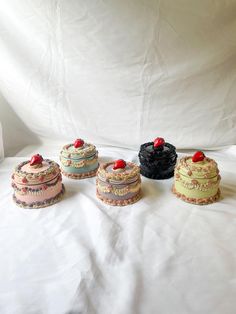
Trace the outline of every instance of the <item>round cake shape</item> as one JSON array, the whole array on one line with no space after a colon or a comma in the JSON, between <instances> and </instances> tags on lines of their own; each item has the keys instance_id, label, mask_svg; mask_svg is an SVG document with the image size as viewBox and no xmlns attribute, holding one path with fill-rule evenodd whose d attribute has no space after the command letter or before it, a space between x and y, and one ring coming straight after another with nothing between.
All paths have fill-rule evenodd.
<instances>
[{"instance_id":1,"label":"round cake shape","mask_svg":"<svg viewBox=\"0 0 236 314\"><path fill-rule=\"evenodd\" d=\"M220 191L219 186L221 178L219 174L219 170L217 164L213 159L206 157L203 153L199 151L192 156L187 156L180 159L175 169L174 182L173 191L176 196L187 202L199 205L209 204L214 202L218 200L220 196Z\"/></svg>"},{"instance_id":2,"label":"round cake shape","mask_svg":"<svg viewBox=\"0 0 236 314\"><path fill-rule=\"evenodd\" d=\"M21 163L16 167L14 172L12 176L12 186L14 190L13 199L18 206L31 209L36 208L40 208L52 205L56 203L61 199L65 189L62 183L62 179L60 170L59 165L55 162L51 160L47 159L43 159L41 155L37 154L32 157L30 161L28 160Z\"/></svg>"},{"instance_id":3,"label":"round cake shape","mask_svg":"<svg viewBox=\"0 0 236 314\"><path fill-rule=\"evenodd\" d=\"M163 179L167 179L173 176L177 158L176 149L172 144L166 143L163 138L157 138L152 142L145 143L140 146L139 156L140 164L140 171L142 175L148 178L159 180Z\"/></svg>"},{"instance_id":4,"label":"round cake shape","mask_svg":"<svg viewBox=\"0 0 236 314\"><path fill-rule=\"evenodd\" d=\"M97 174L97 178L96 182L97 188L97 197L107 204L117 206L123 206L135 203L141 198L141 187L140 168L135 164L131 162L126 162L122 160L117 160L100 165Z\"/></svg>"},{"instance_id":5,"label":"round cake shape","mask_svg":"<svg viewBox=\"0 0 236 314\"><path fill-rule=\"evenodd\" d=\"M75 179L82 179L91 177L95 177L99 165L98 162L98 153L95 146L93 144L85 143L82 139L78 139L72 144L68 144L63 147L60 156L61 168L62 174L70 178Z\"/></svg>"}]
</instances>

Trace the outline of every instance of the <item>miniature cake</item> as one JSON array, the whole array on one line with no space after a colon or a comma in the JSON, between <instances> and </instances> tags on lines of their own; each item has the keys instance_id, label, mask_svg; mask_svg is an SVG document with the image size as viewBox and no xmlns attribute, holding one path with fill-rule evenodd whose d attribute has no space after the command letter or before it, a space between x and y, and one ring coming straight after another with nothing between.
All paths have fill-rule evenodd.
<instances>
[{"instance_id":1,"label":"miniature cake","mask_svg":"<svg viewBox=\"0 0 236 314\"><path fill-rule=\"evenodd\" d=\"M48 206L58 202L61 198L64 192L64 185L62 184L62 180L59 165L55 162L48 159L43 159L41 155L37 154L32 157L30 161L29 160L21 163L17 166L12 176L12 187L14 188L14 192L13 199L17 205L27 208L39 208Z\"/></svg>"},{"instance_id":2,"label":"miniature cake","mask_svg":"<svg viewBox=\"0 0 236 314\"><path fill-rule=\"evenodd\" d=\"M141 189L140 168L135 164L131 162L126 162L120 158L119 160L111 162L106 163L100 166L98 170L97 177L97 197L107 204L111 205L115 205L122 206L134 203L138 201L141 197Z\"/></svg>"},{"instance_id":3,"label":"miniature cake","mask_svg":"<svg viewBox=\"0 0 236 314\"><path fill-rule=\"evenodd\" d=\"M77 179L81 179L95 176L99 165L98 162L98 153L95 146L91 144L86 143L81 139L77 139L73 144L69 144L64 146L60 154L61 168L62 174L70 178Z\"/></svg>"},{"instance_id":4,"label":"miniature cake","mask_svg":"<svg viewBox=\"0 0 236 314\"><path fill-rule=\"evenodd\" d=\"M170 144L165 142L164 138L156 138L153 142L149 142L141 145L139 154L140 166L140 171L142 175L148 178L155 179L166 179L172 177L174 174L174 170L177 158L176 150L174 146Z\"/></svg>"},{"instance_id":5,"label":"miniature cake","mask_svg":"<svg viewBox=\"0 0 236 314\"><path fill-rule=\"evenodd\" d=\"M220 195L219 185L221 177L220 178L218 167L216 162L212 159L205 157L204 152L198 151L192 156L188 156L181 159L176 167L175 172L175 180L173 188L173 191L176 196L187 202L201 205L206 204L212 203L218 200Z\"/></svg>"}]
</instances>

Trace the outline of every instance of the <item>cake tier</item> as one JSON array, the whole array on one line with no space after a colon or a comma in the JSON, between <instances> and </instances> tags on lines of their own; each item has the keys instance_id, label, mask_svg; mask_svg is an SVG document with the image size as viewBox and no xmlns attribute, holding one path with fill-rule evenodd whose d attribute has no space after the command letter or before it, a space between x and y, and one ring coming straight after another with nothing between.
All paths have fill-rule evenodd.
<instances>
[{"instance_id":1,"label":"cake tier","mask_svg":"<svg viewBox=\"0 0 236 314\"><path fill-rule=\"evenodd\" d=\"M206 204L214 202L218 199L220 194L219 189L220 179L219 171L216 162L212 159L206 157L203 161L195 162L192 161L192 157L190 156L181 159L178 164L175 170L175 180L174 184L173 191L177 196L186 201L191 203L200 204Z\"/></svg>"},{"instance_id":2,"label":"cake tier","mask_svg":"<svg viewBox=\"0 0 236 314\"><path fill-rule=\"evenodd\" d=\"M108 204L113 205L117 205L122 206L126 205L131 204L137 201L141 198L141 182L139 170L139 167L133 163L129 162L124 169L113 170L114 162L110 162L100 166L97 175L97 179L96 183L97 187L97 194L98 198Z\"/></svg>"},{"instance_id":3,"label":"cake tier","mask_svg":"<svg viewBox=\"0 0 236 314\"><path fill-rule=\"evenodd\" d=\"M98 153L94 145L85 143L82 147L76 148L71 144L64 146L61 152L60 157L62 173L66 176L70 178L77 179L81 179L90 177L95 176L99 165L98 162Z\"/></svg>"},{"instance_id":4,"label":"cake tier","mask_svg":"<svg viewBox=\"0 0 236 314\"><path fill-rule=\"evenodd\" d=\"M62 184L62 180L60 170L58 164L53 161L47 159L42 162L39 167L35 168L31 166L29 161L24 162L17 166L13 175L12 176L12 186L14 190L14 194L13 198L17 205L28 208L38 208L47 206L52 204L58 201L64 192L64 188Z\"/></svg>"},{"instance_id":5,"label":"cake tier","mask_svg":"<svg viewBox=\"0 0 236 314\"><path fill-rule=\"evenodd\" d=\"M213 159L206 157L202 161L194 162L192 160L192 156L187 156L180 159L178 164L176 168L176 173L178 173L188 177L203 178L211 178L216 176L220 173L219 172L217 164Z\"/></svg>"},{"instance_id":6,"label":"cake tier","mask_svg":"<svg viewBox=\"0 0 236 314\"><path fill-rule=\"evenodd\" d=\"M95 177L97 172L98 167L96 167L96 169L92 171L88 171L81 173L71 172L73 173L66 171L65 172L63 167L61 171L63 175L69 178L74 179L83 179L88 178Z\"/></svg>"},{"instance_id":7,"label":"cake tier","mask_svg":"<svg viewBox=\"0 0 236 314\"><path fill-rule=\"evenodd\" d=\"M139 154L140 166L140 170L141 174L148 178L157 179L168 179L174 175L174 168L176 163L177 157L176 151L174 146L166 142L163 147L158 149L154 148L153 142L149 142L141 145Z\"/></svg>"},{"instance_id":8,"label":"cake tier","mask_svg":"<svg viewBox=\"0 0 236 314\"><path fill-rule=\"evenodd\" d=\"M76 148L75 149L74 144L68 144L63 147L61 152L61 156L67 159L76 159L74 160L82 159L93 156L96 152L97 153L95 145L88 143L84 143L83 146Z\"/></svg>"},{"instance_id":9,"label":"cake tier","mask_svg":"<svg viewBox=\"0 0 236 314\"><path fill-rule=\"evenodd\" d=\"M44 159L40 167L36 168L35 168L30 165L30 161L26 161L21 163L16 167L12 177L13 182L25 186L39 184L50 181L54 179L60 174L60 170L59 165L55 162L48 159Z\"/></svg>"},{"instance_id":10,"label":"cake tier","mask_svg":"<svg viewBox=\"0 0 236 314\"><path fill-rule=\"evenodd\" d=\"M60 192L53 197L46 199L42 201L38 201L30 203L26 202L25 200L21 200L18 198L17 197L16 193L14 193L13 198L14 202L19 206L24 208L33 209L42 208L53 205L61 200L65 190L63 183L60 190Z\"/></svg>"},{"instance_id":11,"label":"cake tier","mask_svg":"<svg viewBox=\"0 0 236 314\"><path fill-rule=\"evenodd\" d=\"M172 190L175 195L179 198L186 202L198 205L205 205L213 203L219 200L220 196L220 189L218 189L217 193L214 195L210 197L204 198L196 198L188 197L184 194L182 194L175 189L175 187L173 187Z\"/></svg>"},{"instance_id":12,"label":"cake tier","mask_svg":"<svg viewBox=\"0 0 236 314\"><path fill-rule=\"evenodd\" d=\"M97 188L97 197L105 203L109 205L116 206L123 206L130 205L137 202L137 201L141 199L142 195L141 194L141 188L139 192L134 195L127 195L129 196L125 199L119 198L121 199L115 199L112 197L111 197L104 193L101 193Z\"/></svg>"}]
</instances>

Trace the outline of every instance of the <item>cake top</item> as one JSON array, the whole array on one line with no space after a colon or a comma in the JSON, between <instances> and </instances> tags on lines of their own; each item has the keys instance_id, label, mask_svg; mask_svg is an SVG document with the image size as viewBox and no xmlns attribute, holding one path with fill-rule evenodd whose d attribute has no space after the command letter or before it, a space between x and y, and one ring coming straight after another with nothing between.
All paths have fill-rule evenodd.
<instances>
[{"instance_id":1,"label":"cake top","mask_svg":"<svg viewBox=\"0 0 236 314\"><path fill-rule=\"evenodd\" d=\"M153 142L149 142L142 144L140 148L140 152L144 157L149 158L166 158L173 154L176 154L176 148L172 145L168 143L165 142L164 138L158 137Z\"/></svg>"},{"instance_id":2,"label":"cake top","mask_svg":"<svg viewBox=\"0 0 236 314\"><path fill-rule=\"evenodd\" d=\"M37 154L37 155L32 156L31 160L28 160L21 163L16 167L14 172L12 176L13 181L16 183L23 185L35 185L47 182L58 176L60 172L59 165L55 162L48 159L44 159L41 155Z\"/></svg>"},{"instance_id":3,"label":"cake top","mask_svg":"<svg viewBox=\"0 0 236 314\"><path fill-rule=\"evenodd\" d=\"M91 157L96 154L96 148L93 144L85 143L84 140L80 139L76 139L74 143L65 145L62 149L61 154L64 158L73 159L80 159L88 157Z\"/></svg>"},{"instance_id":4,"label":"cake top","mask_svg":"<svg viewBox=\"0 0 236 314\"><path fill-rule=\"evenodd\" d=\"M135 180L137 180L137 178L140 174L140 170L139 166L134 163L130 162L127 162L122 159L102 164L99 168L97 174L99 178L103 181L110 182L110 183L119 184L126 183L126 184Z\"/></svg>"},{"instance_id":5,"label":"cake top","mask_svg":"<svg viewBox=\"0 0 236 314\"><path fill-rule=\"evenodd\" d=\"M217 164L214 160L205 156L203 152L198 151L192 156L187 156L180 159L178 164L176 168L176 172L177 171L183 175L187 176L191 176L195 178L212 178L216 176L219 172Z\"/></svg>"}]
</instances>

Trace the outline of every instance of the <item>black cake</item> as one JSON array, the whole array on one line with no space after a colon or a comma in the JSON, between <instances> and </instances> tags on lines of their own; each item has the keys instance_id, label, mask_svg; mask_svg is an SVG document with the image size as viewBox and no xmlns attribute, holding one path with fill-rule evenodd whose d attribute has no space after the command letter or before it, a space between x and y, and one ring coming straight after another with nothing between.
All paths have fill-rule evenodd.
<instances>
[{"instance_id":1,"label":"black cake","mask_svg":"<svg viewBox=\"0 0 236 314\"><path fill-rule=\"evenodd\" d=\"M162 138L156 138L154 142L150 142L142 144L140 148L139 156L140 164L140 173L144 176L149 178L158 180L163 179L168 179L174 175L174 170L177 158L176 149L174 146L168 143L165 143L165 140Z\"/></svg>"}]
</instances>

